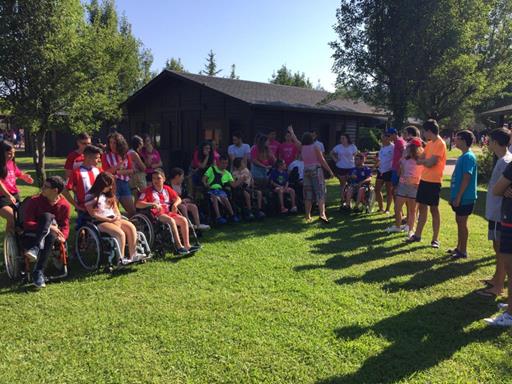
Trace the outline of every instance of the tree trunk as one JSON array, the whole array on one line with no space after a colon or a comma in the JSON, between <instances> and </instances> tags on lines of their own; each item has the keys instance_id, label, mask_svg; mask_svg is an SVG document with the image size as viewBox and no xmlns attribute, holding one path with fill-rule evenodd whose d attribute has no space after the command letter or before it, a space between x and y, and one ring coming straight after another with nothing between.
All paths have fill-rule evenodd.
<instances>
[{"instance_id":1,"label":"tree trunk","mask_svg":"<svg viewBox=\"0 0 512 384\"><path fill-rule=\"evenodd\" d=\"M393 118L393 127L400 131L404 126L404 123L407 117L405 116L406 114L406 109L404 105L405 104L400 103L400 104L392 106Z\"/></svg>"},{"instance_id":2,"label":"tree trunk","mask_svg":"<svg viewBox=\"0 0 512 384\"><path fill-rule=\"evenodd\" d=\"M46 178L45 163L45 140L47 128L43 126L35 133L31 134L32 147L33 153L33 162L35 167L36 173L35 179L37 183L41 188Z\"/></svg>"}]
</instances>

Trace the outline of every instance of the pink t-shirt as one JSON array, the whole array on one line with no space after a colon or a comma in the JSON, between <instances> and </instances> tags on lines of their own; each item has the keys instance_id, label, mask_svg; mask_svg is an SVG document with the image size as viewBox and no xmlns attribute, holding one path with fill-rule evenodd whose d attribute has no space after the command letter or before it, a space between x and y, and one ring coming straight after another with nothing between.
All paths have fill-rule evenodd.
<instances>
[{"instance_id":1,"label":"pink t-shirt","mask_svg":"<svg viewBox=\"0 0 512 384\"><path fill-rule=\"evenodd\" d=\"M199 159L199 152L197 148L196 148L193 154L192 167L193 168L199 168L201 163L201 162ZM219 166L220 158L220 154L216 151L214 151L214 155L213 156L215 165L218 166ZM209 166L208 164L207 169Z\"/></svg>"},{"instance_id":2,"label":"pink t-shirt","mask_svg":"<svg viewBox=\"0 0 512 384\"><path fill-rule=\"evenodd\" d=\"M405 184L412 184L416 185L419 184L420 178L423 170L423 166L417 165L416 161L412 158L408 159L403 158L400 162L402 167L402 171L399 182Z\"/></svg>"},{"instance_id":3,"label":"pink t-shirt","mask_svg":"<svg viewBox=\"0 0 512 384\"><path fill-rule=\"evenodd\" d=\"M16 182L17 178L21 176L22 173L16 165L12 160L8 160L6 164L7 171L7 175L5 179L1 179L1 181L7 190L10 194L15 194L19 192L18 187L17 189Z\"/></svg>"},{"instance_id":4,"label":"pink t-shirt","mask_svg":"<svg viewBox=\"0 0 512 384\"><path fill-rule=\"evenodd\" d=\"M268 146L274 157L275 158L277 158L280 145L281 145L278 141L274 140L273 140L268 143Z\"/></svg>"},{"instance_id":5,"label":"pink t-shirt","mask_svg":"<svg viewBox=\"0 0 512 384\"><path fill-rule=\"evenodd\" d=\"M285 161L287 167L288 166L296 159L298 153L298 149L295 143L285 142L281 144L280 143L278 154L279 154L279 158Z\"/></svg>"},{"instance_id":6,"label":"pink t-shirt","mask_svg":"<svg viewBox=\"0 0 512 384\"><path fill-rule=\"evenodd\" d=\"M392 170L398 171L400 167L400 161L402 158L403 154L406 144L405 140L401 137L398 137L396 141L394 143L394 147L392 163Z\"/></svg>"},{"instance_id":7,"label":"pink t-shirt","mask_svg":"<svg viewBox=\"0 0 512 384\"><path fill-rule=\"evenodd\" d=\"M151 164L157 164L161 162L161 158L159 152L154 148L152 152L150 153L146 151L146 147L141 149L141 154L145 162L147 162ZM146 168L146 173L150 174L153 172L153 168Z\"/></svg>"},{"instance_id":8,"label":"pink t-shirt","mask_svg":"<svg viewBox=\"0 0 512 384\"><path fill-rule=\"evenodd\" d=\"M266 159L262 159L259 152L258 148L255 144L251 149L251 160L256 160L263 164L265 166L269 166L274 164L275 158L271 150L269 151L269 155Z\"/></svg>"},{"instance_id":9,"label":"pink t-shirt","mask_svg":"<svg viewBox=\"0 0 512 384\"><path fill-rule=\"evenodd\" d=\"M302 147L302 151L301 153L304 164L304 168L306 168L316 166L320 166L320 162L317 157L316 148L319 148L314 144L310 144L312 145L303 145Z\"/></svg>"}]
</instances>

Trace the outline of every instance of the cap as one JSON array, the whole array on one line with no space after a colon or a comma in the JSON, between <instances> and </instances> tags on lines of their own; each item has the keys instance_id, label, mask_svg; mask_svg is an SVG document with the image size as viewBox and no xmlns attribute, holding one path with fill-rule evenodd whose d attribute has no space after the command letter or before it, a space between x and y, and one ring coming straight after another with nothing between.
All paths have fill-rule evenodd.
<instances>
[{"instance_id":1,"label":"cap","mask_svg":"<svg viewBox=\"0 0 512 384\"><path fill-rule=\"evenodd\" d=\"M386 129L385 134L390 135L394 134L398 134L398 131L396 129L391 127L391 128Z\"/></svg>"},{"instance_id":2,"label":"cap","mask_svg":"<svg viewBox=\"0 0 512 384\"><path fill-rule=\"evenodd\" d=\"M421 147L422 145L422 141L418 138L414 138L409 141L410 146L411 145L413 145L417 147Z\"/></svg>"}]
</instances>

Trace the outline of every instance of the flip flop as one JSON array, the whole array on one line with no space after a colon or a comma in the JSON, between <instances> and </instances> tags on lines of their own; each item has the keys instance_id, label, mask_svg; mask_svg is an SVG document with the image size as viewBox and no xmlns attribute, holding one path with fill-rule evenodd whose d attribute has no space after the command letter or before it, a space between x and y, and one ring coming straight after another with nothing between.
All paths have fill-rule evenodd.
<instances>
[{"instance_id":1,"label":"flip flop","mask_svg":"<svg viewBox=\"0 0 512 384\"><path fill-rule=\"evenodd\" d=\"M491 280L483 279L479 281L484 284L487 288L491 288L494 287L494 284L491 283Z\"/></svg>"},{"instance_id":2,"label":"flip flop","mask_svg":"<svg viewBox=\"0 0 512 384\"><path fill-rule=\"evenodd\" d=\"M483 288L485 289L480 289L474 292L478 295L483 297L496 298L498 297L498 295L492 292L489 292L488 289L490 288Z\"/></svg>"}]
</instances>

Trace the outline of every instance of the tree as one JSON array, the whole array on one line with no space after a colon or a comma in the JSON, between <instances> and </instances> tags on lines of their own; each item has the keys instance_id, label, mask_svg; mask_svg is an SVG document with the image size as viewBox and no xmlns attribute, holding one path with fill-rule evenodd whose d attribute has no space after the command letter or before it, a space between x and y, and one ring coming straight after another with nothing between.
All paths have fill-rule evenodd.
<instances>
[{"instance_id":1,"label":"tree","mask_svg":"<svg viewBox=\"0 0 512 384\"><path fill-rule=\"evenodd\" d=\"M37 180L41 184L45 177L45 140L48 130L68 127L75 132L97 130L103 122L117 121L122 115L118 104L137 88L141 79L139 56L140 43L131 35L131 28L124 17L119 24L113 0L102 2L92 1L88 6L88 15L79 0L42 0L31 2L20 2L12 0L0 0L0 49L2 56L0 63L0 97L24 127L32 147Z\"/></svg>"},{"instance_id":2,"label":"tree","mask_svg":"<svg viewBox=\"0 0 512 384\"><path fill-rule=\"evenodd\" d=\"M165 65L165 69L174 71L179 72L186 72L186 71L182 63L180 58L176 59L174 58L169 59L167 60Z\"/></svg>"},{"instance_id":3,"label":"tree","mask_svg":"<svg viewBox=\"0 0 512 384\"><path fill-rule=\"evenodd\" d=\"M238 79L240 78L237 74L236 76L235 68L236 70L235 64L232 64L231 68L231 72L229 78L232 79Z\"/></svg>"},{"instance_id":4,"label":"tree","mask_svg":"<svg viewBox=\"0 0 512 384\"><path fill-rule=\"evenodd\" d=\"M205 69L199 73L202 74L210 76L215 76L219 74L222 70L222 69L217 70L217 66L214 53L211 49L206 59Z\"/></svg>"},{"instance_id":5,"label":"tree","mask_svg":"<svg viewBox=\"0 0 512 384\"><path fill-rule=\"evenodd\" d=\"M503 68L501 50L505 51L506 39L500 44L501 48L496 51L495 46L507 33L494 36L493 12L498 12L502 16L507 13L499 10L506 7L507 0L469 0L462 3L451 0L430 1L412 0L342 0L337 16L338 24L334 27L339 39L330 45L334 50L334 69L338 75L338 86L356 90L358 95L378 106L386 107L392 111L395 125L400 128L411 110L425 118L433 115L441 118L450 114L467 102L473 103L482 96L479 91L487 88L490 92L502 86L501 80ZM499 85L486 88L492 80L498 80Z\"/></svg>"},{"instance_id":6,"label":"tree","mask_svg":"<svg viewBox=\"0 0 512 384\"><path fill-rule=\"evenodd\" d=\"M298 71L294 74L292 74L292 71L285 66L287 65L282 65L282 67L276 71L278 73L273 73L272 77L269 81L270 83L275 84L293 86L307 88L312 88L312 85L309 79L310 78L306 78L305 74Z\"/></svg>"}]
</instances>

